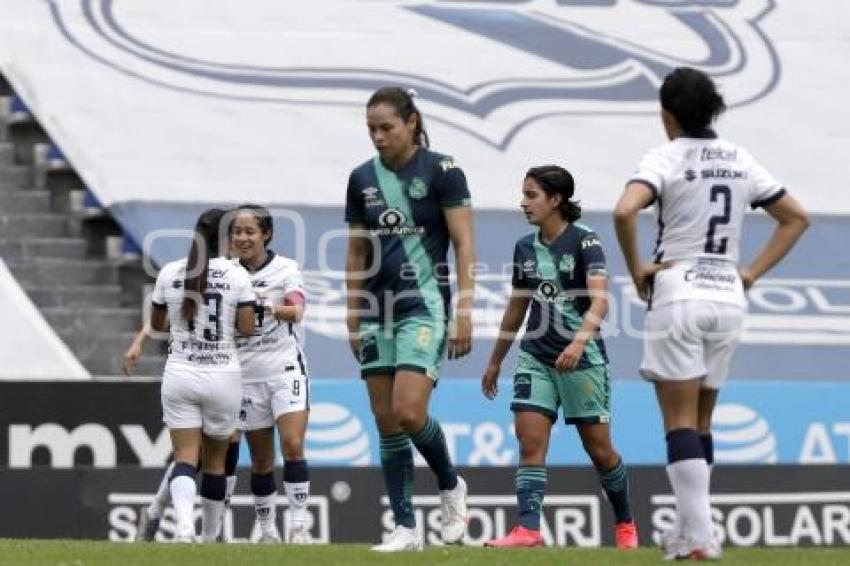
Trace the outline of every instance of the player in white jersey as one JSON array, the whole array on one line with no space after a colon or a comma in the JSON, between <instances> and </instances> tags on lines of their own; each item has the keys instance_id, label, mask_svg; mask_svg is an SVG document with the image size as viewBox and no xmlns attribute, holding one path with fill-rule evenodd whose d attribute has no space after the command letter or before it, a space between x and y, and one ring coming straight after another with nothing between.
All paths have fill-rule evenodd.
<instances>
[{"instance_id":1,"label":"player in white jersey","mask_svg":"<svg viewBox=\"0 0 850 566\"><path fill-rule=\"evenodd\" d=\"M248 336L253 332L255 300L249 277L244 268L218 256L221 238L223 211L212 208L198 218L188 259L167 263L158 274L152 298L151 329L160 333L170 329L169 353L163 376L161 392L164 421L170 430L175 462L169 483L176 521L176 540L186 542L194 541L193 507L197 489L195 483L196 465L200 458L203 475L200 491L203 512L202 527L204 541L213 541L218 532L224 507L226 484L224 473L225 457L229 438L236 428L241 396L240 364L235 345L235 330Z\"/></svg>"},{"instance_id":2,"label":"player in white jersey","mask_svg":"<svg viewBox=\"0 0 850 566\"><path fill-rule=\"evenodd\" d=\"M273 253L268 247L273 235L272 217L266 208L256 205L245 204L230 213L231 250L249 272L256 297L256 327L252 336L238 340L239 354L242 365L242 406L240 414L240 425L248 441L252 463L251 490L254 496L258 522L262 530L261 541L275 542L280 540L276 524L276 487L273 471L275 461L274 426L278 428L284 462L283 483L290 510L287 526L286 540L292 543L308 543L307 504L309 493L309 473L304 454L304 442L309 409L309 391L306 362L303 350L303 334L300 323L304 314L306 294L299 267L295 261Z\"/></svg>"},{"instance_id":3,"label":"player in white jersey","mask_svg":"<svg viewBox=\"0 0 850 566\"><path fill-rule=\"evenodd\" d=\"M713 460L711 417L719 389L727 377L730 361L738 340L746 308L745 291L787 254L808 225L808 216L796 200L741 147L717 137L710 126L726 107L712 80L701 71L680 67L666 77L660 89L661 117L670 142L648 152L629 181L614 213L618 238L628 268L640 297L648 302L641 369L643 377L654 382L665 429L668 452L667 474L676 497L677 526L661 540L668 558L720 558L720 546L713 537L709 499L710 467ZM773 235L747 267L738 269L742 222L747 207L762 208L778 223ZM641 263L637 248L637 213L654 203L658 221L658 234L652 263Z\"/></svg>"}]
</instances>

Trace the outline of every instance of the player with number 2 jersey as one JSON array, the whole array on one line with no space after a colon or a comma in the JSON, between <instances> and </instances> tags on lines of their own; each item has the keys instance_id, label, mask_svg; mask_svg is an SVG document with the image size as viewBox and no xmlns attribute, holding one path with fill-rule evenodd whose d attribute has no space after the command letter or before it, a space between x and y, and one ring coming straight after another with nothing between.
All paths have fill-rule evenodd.
<instances>
[{"instance_id":1,"label":"player with number 2 jersey","mask_svg":"<svg viewBox=\"0 0 850 566\"><path fill-rule=\"evenodd\" d=\"M640 370L643 377L654 382L664 423L668 457L667 473L676 498L677 520L675 528L661 538L667 558L690 559L717 559L722 553L714 536L709 499L710 466L714 456L710 422L719 389L726 379L743 323L746 306L744 291L785 256L809 224L806 213L787 191L740 146L718 137L710 126L726 107L712 79L698 69L678 68L666 77L660 90L661 117L669 142L646 153L615 208L615 223L619 242L638 294L649 303L644 326L644 354ZM747 208L762 208L778 222L774 234L751 263L739 271L738 263L743 221ZM637 248L637 212L654 204L658 225L653 263L641 264Z\"/></svg>"}]
</instances>

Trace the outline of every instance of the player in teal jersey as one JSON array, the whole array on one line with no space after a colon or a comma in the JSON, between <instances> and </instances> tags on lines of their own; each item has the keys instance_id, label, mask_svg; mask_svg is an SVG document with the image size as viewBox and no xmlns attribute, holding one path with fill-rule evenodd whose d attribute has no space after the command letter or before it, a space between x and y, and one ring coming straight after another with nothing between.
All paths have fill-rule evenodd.
<instances>
[{"instance_id":1,"label":"player in teal jersey","mask_svg":"<svg viewBox=\"0 0 850 566\"><path fill-rule=\"evenodd\" d=\"M513 290L501 323L500 333L482 379L482 391L491 400L497 395L497 380L502 363L531 306L514 377L514 392L511 408L515 415L515 429L522 453L515 480L520 524L505 536L489 542L485 546L504 547L542 546L544 542L540 532L540 517L547 479L545 463L552 428L560 406L566 423L576 425L582 443L599 474L601 484L611 503L616 520L615 532L618 549L637 548L637 533L630 508L626 470L610 439L610 390L607 355L598 328L607 311L607 272L604 254L599 237L587 227L577 223L582 211L572 199L575 184L570 173L560 166L548 165L529 169L524 180L521 205L528 222L540 229L516 242L513 263Z\"/></svg>"},{"instance_id":2,"label":"player in teal jersey","mask_svg":"<svg viewBox=\"0 0 850 566\"><path fill-rule=\"evenodd\" d=\"M466 355L471 349L471 316L474 252L470 195L464 174L451 158L429 150L421 115L410 93L396 87L384 87L374 92L367 104L367 126L378 155L353 170L348 181L345 217L351 228L346 266L348 325L351 348L365 380L380 438L382 467L396 528L375 551L387 552L422 549L422 535L416 528L411 499L413 472L412 442L435 473L440 492L442 517L441 534L444 543L461 543L466 530L466 484L454 470L440 425L428 412L429 402L446 348L450 360ZM455 251L459 299L452 319L447 254L450 242Z\"/></svg>"}]
</instances>

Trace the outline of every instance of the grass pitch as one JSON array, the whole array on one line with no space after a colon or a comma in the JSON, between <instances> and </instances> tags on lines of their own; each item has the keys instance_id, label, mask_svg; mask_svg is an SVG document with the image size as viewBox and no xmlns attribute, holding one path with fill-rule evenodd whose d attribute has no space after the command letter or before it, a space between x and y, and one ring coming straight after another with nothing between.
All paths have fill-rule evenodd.
<instances>
[{"instance_id":1,"label":"grass pitch","mask_svg":"<svg viewBox=\"0 0 850 566\"><path fill-rule=\"evenodd\" d=\"M574 564L583 566L660 564L662 556L657 549L647 548L627 553L609 549L554 549L502 550L468 547L431 547L420 553L381 555L370 552L367 545L320 545L305 547L278 545L231 544L227 545L128 544L98 541L10 539L0 539L0 566L156 566L166 565L185 566L280 566L285 564L317 566L324 565L367 565L393 564L406 566L444 564L495 566ZM789 549L726 549L723 564L730 564L778 566L787 565L801 566L850 565L850 549Z\"/></svg>"}]
</instances>

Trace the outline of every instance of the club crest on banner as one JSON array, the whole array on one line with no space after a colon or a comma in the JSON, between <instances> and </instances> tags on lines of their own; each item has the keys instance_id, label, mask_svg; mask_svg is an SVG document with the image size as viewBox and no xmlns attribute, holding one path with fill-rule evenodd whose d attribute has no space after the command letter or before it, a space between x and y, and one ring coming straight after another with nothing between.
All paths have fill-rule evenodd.
<instances>
[{"instance_id":1,"label":"club crest on banner","mask_svg":"<svg viewBox=\"0 0 850 566\"><path fill-rule=\"evenodd\" d=\"M139 5L103 0L49 1L54 22L61 35L83 54L126 75L165 88L227 99L297 105L303 108L337 106L361 107L368 94L381 85L396 84L418 90L418 101L429 118L462 131L495 148L506 149L517 132L533 122L561 115L645 113L657 111L657 89L664 75L677 66L696 66L716 78L730 107L744 105L766 96L777 84L781 73L779 57L762 25L775 7L775 0L441 0L365 2L361 0L288 0L284 2L257 0L239 5L239 10L223 10L230 22L199 0L176 3L155 0ZM165 29L147 29L144 10L165 16L176 31L204 22L229 26L227 48L206 48L203 41L178 41Z\"/></svg>"}]
</instances>

